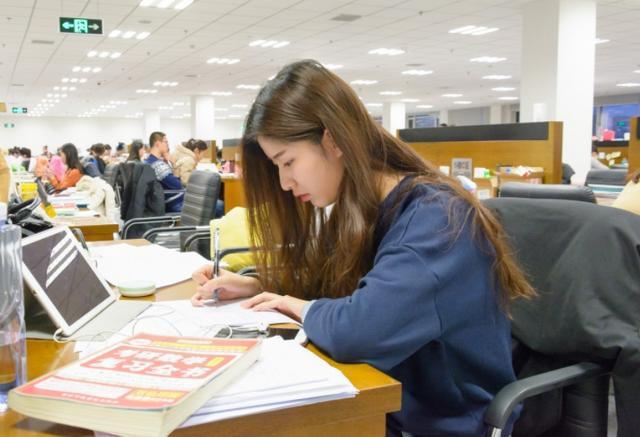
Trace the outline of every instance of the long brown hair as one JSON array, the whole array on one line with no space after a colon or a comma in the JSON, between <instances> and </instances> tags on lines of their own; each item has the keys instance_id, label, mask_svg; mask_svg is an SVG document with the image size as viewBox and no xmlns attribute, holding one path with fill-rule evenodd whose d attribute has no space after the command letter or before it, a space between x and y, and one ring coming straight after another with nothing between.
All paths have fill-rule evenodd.
<instances>
[{"instance_id":1,"label":"long brown hair","mask_svg":"<svg viewBox=\"0 0 640 437\"><path fill-rule=\"evenodd\" d=\"M501 226L488 210L483 206L455 180L443 174L431 164L422 160L409 146L391 135L374 121L349 85L315 61L307 60L288 64L260 91L248 115L242 142L243 171L248 209L248 219L252 244L266 249L256 252L262 284L269 290L279 289L303 298L340 297L351 294L356 288L359 280L372 268L375 251L374 233L378 219L382 194L381 175L415 176L407 191L417 183L433 184L448 192L457 203L466 202L466 216L460 218L459 209L450 205L449 214L452 233L457 236L468 221L475 236L483 235L492 247L491 252L495 257L494 269L504 308L512 298L533 296L534 292L510 255ZM326 129L343 154L344 173L336 201L330 215L323 209L317 210L309 203L302 203L290 192L280 189L278 171L259 146L258 136L288 142L307 140L321 147L321 139Z\"/></svg>"}]
</instances>

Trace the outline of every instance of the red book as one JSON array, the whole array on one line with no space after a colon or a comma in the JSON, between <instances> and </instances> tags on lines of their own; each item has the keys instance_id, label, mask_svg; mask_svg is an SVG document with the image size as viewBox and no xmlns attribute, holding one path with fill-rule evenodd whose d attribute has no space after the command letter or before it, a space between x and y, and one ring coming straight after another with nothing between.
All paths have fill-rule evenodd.
<instances>
[{"instance_id":1,"label":"red book","mask_svg":"<svg viewBox=\"0 0 640 437\"><path fill-rule=\"evenodd\" d=\"M131 434L145 436L167 435L223 387L243 373L259 357L260 339L218 339L158 336L147 334L138 334L84 359L77 361L12 390L9 395L9 406L19 413L38 418L94 430L118 434Z\"/></svg>"}]
</instances>

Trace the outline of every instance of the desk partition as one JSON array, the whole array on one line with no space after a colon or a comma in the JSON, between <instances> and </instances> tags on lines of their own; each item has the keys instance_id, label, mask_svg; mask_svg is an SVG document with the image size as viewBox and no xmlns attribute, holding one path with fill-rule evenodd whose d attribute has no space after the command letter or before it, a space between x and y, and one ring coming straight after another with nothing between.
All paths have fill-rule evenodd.
<instances>
[{"instance_id":1,"label":"desk partition","mask_svg":"<svg viewBox=\"0 0 640 437\"><path fill-rule=\"evenodd\" d=\"M630 136L628 150L629 172L632 173L637 170L640 170L640 132L639 125L640 117L634 117L630 119Z\"/></svg>"},{"instance_id":2,"label":"desk partition","mask_svg":"<svg viewBox=\"0 0 640 437\"><path fill-rule=\"evenodd\" d=\"M240 161L241 146L240 148L241 138L235 138L233 139L223 139L222 155L222 159L226 161L232 160L236 161Z\"/></svg>"},{"instance_id":3,"label":"desk partition","mask_svg":"<svg viewBox=\"0 0 640 437\"><path fill-rule=\"evenodd\" d=\"M521 123L490 125L409 129L398 130L398 136L416 150L419 155L437 166L452 166L453 158L471 158L473 167L482 167L494 170L500 165L520 165L544 168L544 183L561 183L562 175L562 122L540 122L538 123Z\"/></svg>"}]
</instances>

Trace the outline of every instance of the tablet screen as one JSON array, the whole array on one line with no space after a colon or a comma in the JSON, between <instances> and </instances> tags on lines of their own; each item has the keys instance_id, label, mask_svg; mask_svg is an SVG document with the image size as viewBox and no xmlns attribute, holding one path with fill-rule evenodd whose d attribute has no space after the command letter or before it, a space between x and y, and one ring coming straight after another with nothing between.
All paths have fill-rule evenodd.
<instances>
[{"instance_id":1,"label":"tablet screen","mask_svg":"<svg viewBox=\"0 0 640 437\"><path fill-rule=\"evenodd\" d=\"M89 264L89 262L81 252L75 239L66 228L57 228L50 231L25 239L23 243L23 264L26 269L25 276L35 292L44 294L68 326L72 325L107 300L113 300L113 296Z\"/></svg>"}]
</instances>

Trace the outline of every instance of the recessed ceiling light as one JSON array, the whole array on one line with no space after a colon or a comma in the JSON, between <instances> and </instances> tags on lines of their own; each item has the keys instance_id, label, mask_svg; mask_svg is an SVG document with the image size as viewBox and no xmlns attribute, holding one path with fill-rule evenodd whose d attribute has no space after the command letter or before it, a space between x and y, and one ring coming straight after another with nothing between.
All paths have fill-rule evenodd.
<instances>
[{"instance_id":1,"label":"recessed ceiling light","mask_svg":"<svg viewBox=\"0 0 640 437\"><path fill-rule=\"evenodd\" d=\"M103 51L98 54L98 57L103 58L105 58L109 56L110 52L104 51Z\"/></svg>"},{"instance_id":2,"label":"recessed ceiling light","mask_svg":"<svg viewBox=\"0 0 640 437\"><path fill-rule=\"evenodd\" d=\"M108 37L113 38L115 38L121 35L122 31L118 30L119 29L113 29L108 35Z\"/></svg>"},{"instance_id":3,"label":"recessed ceiling light","mask_svg":"<svg viewBox=\"0 0 640 437\"><path fill-rule=\"evenodd\" d=\"M226 91L216 91L209 93L214 96L228 96L232 95L232 92Z\"/></svg>"},{"instance_id":4,"label":"recessed ceiling light","mask_svg":"<svg viewBox=\"0 0 640 437\"><path fill-rule=\"evenodd\" d=\"M350 82L351 84L356 85L372 85L378 83L378 81L376 80L369 80L357 79L359 80L354 80Z\"/></svg>"},{"instance_id":5,"label":"recessed ceiling light","mask_svg":"<svg viewBox=\"0 0 640 437\"><path fill-rule=\"evenodd\" d=\"M173 0L160 0L154 5L158 8L165 9L163 8L167 8L175 1Z\"/></svg>"},{"instance_id":6,"label":"recessed ceiling light","mask_svg":"<svg viewBox=\"0 0 640 437\"><path fill-rule=\"evenodd\" d=\"M235 87L239 89L243 89L256 90L260 88L260 86L259 85L247 84L239 84L239 85Z\"/></svg>"},{"instance_id":7,"label":"recessed ceiling light","mask_svg":"<svg viewBox=\"0 0 640 437\"><path fill-rule=\"evenodd\" d=\"M495 63L504 61L508 58L500 57L482 56L480 57L472 58L471 57L470 62L489 63Z\"/></svg>"},{"instance_id":8,"label":"recessed ceiling light","mask_svg":"<svg viewBox=\"0 0 640 437\"><path fill-rule=\"evenodd\" d=\"M470 101L466 100L462 100L460 101L456 101L452 102L455 104L462 105L467 105L473 103Z\"/></svg>"},{"instance_id":9,"label":"recessed ceiling light","mask_svg":"<svg viewBox=\"0 0 640 437\"><path fill-rule=\"evenodd\" d=\"M630 82L626 82L628 83L620 83L615 86L622 87L640 87L640 83Z\"/></svg>"},{"instance_id":10,"label":"recessed ceiling light","mask_svg":"<svg viewBox=\"0 0 640 437\"><path fill-rule=\"evenodd\" d=\"M289 41L266 40L256 40L249 43L250 48L251 47L274 48L280 48L286 46L290 44Z\"/></svg>"},{"instance_id":11,"label":"recessed ceiling light","mask_svg":"<svg viewBox=\"0 0 640 437\"><path fill-rule=\"evenodd\" d=\"M129 39L135 36L136 32L134 31L126 31L122 34L122 38L125 39Z\"/></svg>"},{"instance_id":12,"label":"recessed ceiling light","mask_svg":"<svg viewBox=\"0 0 640 437\"><path fill-rule=\"evenodd\" d=\"M233 106L231 107L238 108L248 108L248 105L246 104L234 104L230 106Z\"/></svg>"},{"instance_id":13,"label":"recessed ceiling light","mask_svg":"<svg viewBox=\"0 0 640 437\"><path fill-rule=\"evenodd\" d=\"M469 26L465 26L449 30L449 33L466 35L477 36L483 35L497 31L500 28L494 28L482 26L467 25Z\"/></svg>"},{"instance_id":14,"label":"recessed ceiling light","mask_svg":"<svg viewBox=\"0 0 640 437\"><path fill-rule=\"evenodd\" d=\"M445 93L447 94L442 94L442 97L451 98L455 98L460 97L464 94L454 93Z\"/></svg>"},{"instance_id":15,"label":"recessed ceiling light","mask_svg":"<svg viewBox=\"0 0 640 437\"><path fill-rule=\"evenodd\" d=\"M594 42L595 44L599 44L606 43L610 41L611 40L607 39L596 38Z\"/></svg>"},{"instance_id":16,"label":"recessed ceiling light","mask_svg":"<svg viewBox=\"0 0 640 437\"><path fill-rule=\"evenodd\" d=\"M150 32L141 32L137 34L135 38L138 40L142 40L146 38L150 35Z\"/></svg>"},{"instance_id":17,"label":"recessed ceiling light","mask_svg":"<svg viewBox=\"0 0 640 437\"><path fill-rule=\"evenodd\" d=\"M364 104L368 107L381 107L384 105L381 103L366 103L368 104Z\"/></svg>"},{"instance_id":18,"label":"recessed ceiling light","mask_svg":"<svg viewBox=\"0 0 640 437\"><path fill-rule=\"evenodd\" d=\"M428 109L433 108L433 105L424 104L422 105L416 105L416 108L424 109Z\"/></svg>"},{"instance_id":19,"label":"recessed ceiling light","mask_svg":"<svg viewBox=\"0 0 640 437\"><path fill-rule=\"evenodd\" d=\"M209 64L214 64L225 65L223 64L232 65L238 63L240 60L236 58L222 58L215 57L208 59L206 62Z\"/></svg>"},{"instance_id":20,"label":"recessed ceiling light","mask_svg":"<svg viewBox=\"0 0 640 437\"><path fill-rule=\"evenodd\" d=\"M418 102L420 101L419 99L411 98L404 98L400 100L401 102L412 103Z\"/></svg>"},{"instance_id":21,"label":"recessed ceiling light","mask_svg":"<svg viewBox=\"0 0 640 437\"><path fill-rule=\"evenodd\" d=\"M504 80L509 79L513 76L507 75L501 75L496 74L492 75L487 75L482 77L482 79L493 80Z\"/></svg>"},{"instance_id":22,"label":"recessed ceiling light","mask_svg":"<svg viewBox=\"0 0 640 437\"><path fill-rule=\"evenodd\" d=\"M193 3L193 0L181 0L183 1L179 1L174 7L174 9L179 10L185 9L187 7L192 3Z\"/></svg>"},{"instance_id":23,"label":"recessed ceiling light","mask_svg":"<svg viewBox=\"0 0 640 437\"><path fill-rule=\"evenodd\" d=\"M492 91L505 92L509 91L513 91L517 88L513 87L496 87L492 88Z\"/></svg>"},{"instance_id":24,"label":"recessed ceiling light","mask_svg":"<svg viewBox=\"0 0 640 437\"><path fill-rule=\"evenodd\" d=\"M401 95L403 93L400 91L383 91L378 93L381 95L389 95L393 96L397 95Z\"/></svg>"},{"instance_id":25,"label":"recessed ceiling light","mask_svg":"<svg viewBox=\"0 0 640 437\"><path fill-rule=\"evenodd\" d=\"M432 74L433 72L432 70L412 69L408 70L406 70L401 73L403 75L415 75L420 76Z\"/></svg>"},{"instance_id":26,"label":"recessed ceiling light","mask_svg":"<svg viewBox=\"0 0 640 437\"><path fill-rule=\"evenodd\" d=\"M368 54L375 54L380 55L395 56L400 55L405 53L405 51L401 49L400 49L377 48L369 51Z\"/></svg>"},{"instance_id":27,"label":"recessed ceiling light","mask_svg":"<svg viewBox=\"0 0 640 437\"><path fill-rule=\"evenodd\" d=\"M343 68L343 65L341 64L323 64L323 65L326 69L333 70L337 70Z\"/></svg>"},{"instance_id":28,"label":"recessed ceiling light","mask_svg":"<svg viewBox=\"0 0 640 437\"><path fill-rule=\"evenodd\" d=\"M90 50L87 54L88 57L95 57L98 53L97 51L93 50L91 52Z\"/></svg>"},{"instance_id":29,"label":"recessed ceiling light","mask_svg":"<svg viewBox=\"0 0 640 437\"><path fill-rule=\"evenodd\" d=\"M498 98L500 100L507 100L511 101L518 100L518 97L514 96L503 96Z\"/></svg>"},{"instance_id":30,"label":"recessed ceiling light","mask_svg":"<svg viewBox=\"0 0 640 437\"><path fill-rule=\"evenodd\" d=\"M121 55L121 53L119 52L113 52L115 53L111 53L110 58L115 59L119 58Z\"/></svg>"}]
</instances>

